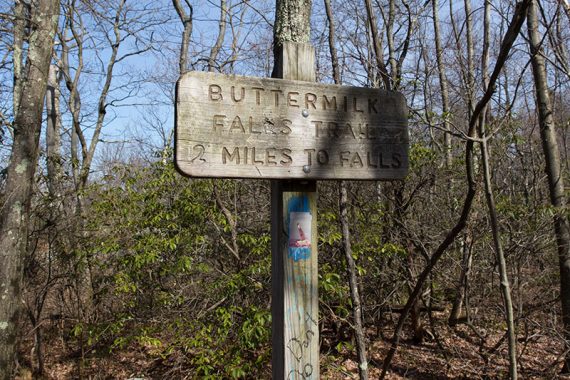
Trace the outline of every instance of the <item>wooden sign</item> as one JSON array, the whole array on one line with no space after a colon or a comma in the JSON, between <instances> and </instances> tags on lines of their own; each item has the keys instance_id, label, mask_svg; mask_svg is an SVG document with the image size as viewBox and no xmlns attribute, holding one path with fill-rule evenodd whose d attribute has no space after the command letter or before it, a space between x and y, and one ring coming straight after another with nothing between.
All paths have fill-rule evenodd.
<instances>
[{"instance_id":1,"label":"wooden sign","mask_svg":"<svg viewBox=\"0 0 570 380\"><path fill-rule=\"evenodd\" d=\"M178 80L176 92L176 138L175 161L182 174L197 177L311 179L355 179L386 180L403 178L408 172L408 142L407 119L408 111L403 94L378 89L341 86L279 79L259 78L189 71Z\"/></svg>"}]
</instances>

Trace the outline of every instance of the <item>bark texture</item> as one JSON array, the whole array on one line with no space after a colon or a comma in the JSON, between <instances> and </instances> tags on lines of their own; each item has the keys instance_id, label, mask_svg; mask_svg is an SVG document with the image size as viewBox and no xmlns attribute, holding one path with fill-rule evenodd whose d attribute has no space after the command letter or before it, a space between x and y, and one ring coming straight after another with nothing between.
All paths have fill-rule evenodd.
<instances>
[{"instance_id":1,"label":"bark texture","mask_svg":"<svg viewBox=\"0 0 570 380\"><path fill-rule=\"evenodd\" d=\"M358 285L358 276L355 261L352 253L348 211L348 183L342 180L339 185L340 213L343 246L346 259L347 269L352 305L352 309L356 347L359 364L359 376L360 380L368 380L368 363L366 349L366 339L363 327L363 322L361 300ZM330 0L324 0L329 29L328 42L334 81L336 85L341 83L337 52L335 46L335 25Z\"/></svg>"},{"instance_id":2,"label":"bark texture","mask_svg":"<svg viewBox=\"0 0 570 380\"><path fill-rule=\"evenodd\" d=\"M227 15L227 4L226 0L220 0L220 7L219 30L217 39L211 50L209 59L208 64L208 71L213 72L215 68L217 59L222 47L225 36L227 21L226 23ZM218 69L222 66L218 65Z\"/></svg>"},{"instance_id":3,"label":"bark texture","mask_svg":"<svg viewBox=\"0 0 570 380\"><path fill-rule=\"evenodd\" d=\"M188 54L190 38L192 32L193 20L193 8L191 4L186 0L185 2L189 10L190 11L186 12L180 0L172 0L176 11L183 25L183 31L181 44L181 48L179 58L179 71L181 75L188 71Z\"/></svg>"},{"instance_id":4,"label":"bark texture","mask_svg":"<svg viewBox=\"0 0 570 380\"><path fill-rule=\"evenodd\" d=\"M310 36L310 16L312 0L276 0L276 15L274 29L274 43L277 45L285 41L299 43L305 43L309 42Z\"/></svg>"},{"instance_id":5,"label":"bark texture","mask_svg":"<svg viewBox=\"0 0 570 380\"><path fill-rule=\"evenodd\" d=\"M436 55L442 103L443 121L443 127L446 132L444 136L444 146L446 155L445 161L446 169L450 169L452 165L452 158L451 133L451 128L448 122L450 106L449 105L449 95L447 79L446 68L443 58L443 49L441 43L439 17L439 11L438 0L432 0L432 10L434 26L434 37L435 41Z\"/></svg>"},{"instance_id":6,"label":"bark texture","mask_svg":"<svg viewBox=\"0 0 570 380\"><path fill-rule=\"evenodd\" d=\"M362 308L358 284L358 278L356 266L352 250L349 226L348 205L348 196L347 183L341 180L340 189L340 217L342 232L342 238L347 267L347 272L351 296L353 320L357 354L359 363L359 376L360 380L368 380L368 365L366 349L366 340L362 320Z\"/></svg>"},{"instance_id":7,"label":"bark texture","mask_svg":"<svg viewBox=\"0 0 570 380\"><path fill-rule=\"evenodd\" d=\"M276 13L274 27L274 38L273 42L274 48L274 56L277 60L280 54L280 47L283 42L308 43L310 39L310 17L312 4L312 0L276 0ZM272 73L272 77L278 77L277 69L279 65L275 64Z\"/></svg>"},{"instance_id":8,"label":"bark texture","mask_svg":"<svg viewBox=\"0 0 570 380\"><path fill-rule=\"evenodd\" d=\"M4 201L0 210L0 293L2 301L0 305L0 379L11 379L17 335L16 326L21 302L22 260L26 251L30 203L39 150L39 138L41 130L42 114L52 50L59 12L59 1L55 0L35 1L31 8L31 28L25 66L15 86L15 98L19 98L19 104L14 121L14 137L11 155L7 173ZM23 18L15 22L27 22Z\"/></svg>"},{"instance_id":9,"label":"bark texture","mask_svg":"<svg viewBox=\"0 0 570 380\"><path fill-rule=\"evenodd\" d=\"M48 80L47 84L46 103L47 122L46 129L46 153L47 159L48 189L52 200L56 199L60 195L59 186L62 175L62 169L61 142L60 135L61 131L60 100L61 93L59 86L59 73L56 65L50 65Z\"/></svg>"},{"instance_id":10,"label":"bark texture","mask_svg":"<svg viewBox=\"0 0 570 380\"><path fill-rule=\"evenodd\" d=\"M501 239L500 224L498 217L491 178L490 157L490 150L488 146L488 137L486 133L487 115L488 107L486 106L481 113L479 119L479 136L482 140L480 146L482 159L485 193L489 214L496 257L498 263L500 280L500 287L503 300L504 310L507 328L509 366L509 375L511 380L515 380L518 378L517 365L517 354L516 333L509 278L507 265ZM491 4L489 0L485 0L484 13L484 35L482 61L482 66L481 68L484 88L487 89L489 82L488 72L487 67L489 59L489 49L491 37L490 28L490 22Z\"/></svg>"},{"instance_id":11,"label":"bark texture","mask_svg":"<svg viewBox=\"0 0 570 380\"><path fill-rule=\"evenodd\" d=\"M383 60L383 53L382 40L378 30L377 22L375 13L372 4L371 0L365 0L365 3L368 21L372 38L373 47L376 64L379 75L382 80L383 85L385 89L390 90L392 89L392 85L387 70L386 66Z\"/></svg>"},{"instance_id":12,"label":"bark texture","mask_svg":"<svg viewBox=\"0 0 570 380\"><path fill-rule=\"evenodd\" d=\"M570 228L566 206L567 202L564 192L564 186L561 157L556 136L553 108L549 92L544 58L541 49L541 37L538 30L537 1L534 0L528 10L527 24L537 105L539 117L540 133L546 166L545 170L548 178L549 190L552 205L554 209L554 223L559 261L560 277L560 296L562 307L562 318L565 338L568 346L570 341ZM570 353L567 348L563 372L570 372Z\"/></svg>"}]
</instances>

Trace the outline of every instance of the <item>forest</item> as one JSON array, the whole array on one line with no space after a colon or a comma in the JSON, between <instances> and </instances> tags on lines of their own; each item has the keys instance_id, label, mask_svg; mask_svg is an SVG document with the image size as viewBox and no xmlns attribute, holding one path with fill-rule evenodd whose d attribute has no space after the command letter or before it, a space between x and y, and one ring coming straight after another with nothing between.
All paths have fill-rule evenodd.
<instances>
[{"instance_id":1,"label":"forest","mask_svg":"<svg viewBox=\"0 0 570 380\"><path fill-rule=\"evenodd\" d=\"M313 46L315 82L401 93L405 99L409 139L407 176L396 180L344 180L332 178L316 181L316 244L318 252L318 317L311 320L318 330L316 370L289 373L286 379L384 379L535 379L570 378L570 213L568 208L570 163L570 2L566 0L175 0L0 0L0 379L272 379L272 280L272 192L277 180L242 178L198 178L182 175L176 163L175 98L177 78L188 73L201 72L264 78L278 77L279 51L288 43ZM288 164L288 151L265 156ZM235 151L227 150L226 160L235 160Z\"/></svg>"}]
</instances>

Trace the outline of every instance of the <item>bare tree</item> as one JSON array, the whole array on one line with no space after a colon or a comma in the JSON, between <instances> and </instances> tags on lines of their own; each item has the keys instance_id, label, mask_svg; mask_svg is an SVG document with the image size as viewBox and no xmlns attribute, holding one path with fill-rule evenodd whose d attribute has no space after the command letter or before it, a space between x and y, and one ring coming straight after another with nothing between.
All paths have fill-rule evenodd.
<instances>
[{"instance_id":1,"label":"bare tree","mask_svg":"<svg viewBox=\"0 0 570 380\"><path fill-rule=\"evenodd\" d=\"M499 269L500 283L504 307L505 317L507 325L509 364L509 374L511 379L514 380L518 379L517 364L517 355L516 334L511 294L508 272L505 255L501 241L501 236L493 187L491 180L490 157L490 152L488 147L487 118L487 112L489 108L486 104L483 108L479 116L479 121L478 133L481 140L480 144L483 168L483 172L485 193L490 220L494 247ZM491 5L489 0L485 0L484 7L484 27L483 50L481 68L483 79L483 83L485 92L489 85L488 69L490 38L490 11Z\"/></svg>"},{"instance_id":2,"label":"bare tree","mask_svg":"<svg viewBox=\"0 0 570 380\"><path fill-rule=\"evenodd\" d=\"M477 124L479 116L493 95L498 77L507 59L512 46L518 35L522 26L530 0L518 3L507 31L504 36L494 69L490 77L487 89L475 107L469 121L465 158L468 188L460 216L456 224L448 233L445 238L434 251L430 258L428 263L419 276L413 291L409 298L399 319L393 335L392 344L383 364L381 379L384 378L399 344L401 332L405 321L416 301L429 275L443 254L464 228L467 222L476 193L476 188L474 164L474 144L477 137Z\"/></svg>"},{"instance_id":3,"label":"bare tree","mask_svg":"<svg viewBox=\"0 0 570 380\"><path fill-rule=\"evenodd\" d=\"M346 266L353 310L352 310L357 354L359 363L359 375L361 380L368 380L368 363L366 351L366 338L363 327L362 306L359 289L358 276L352 250L348 210L349 206L348 193L348 185L347 181L340 181L339 186L339 199L340 217L342 236L342 241L346 262ZM333 72L333 79L336 84L340 84L341 82L338 64L338 58L335 46L335 23L330 2L330 0L324 0L329 28L328 42Z\"/></svg>"},{"instance_id":4,"label":"bare tree","mask_svg":"<svg viewBox=\"0 0 570 380\"><path fill-rule=\"evenodd\" d=\"M536 105L538 109L538 117L542 147L545 158L547 176L551 203L554 209L554 224L559 262L560 276L560 296L562 307L562 318L564 330L564 336L567 342L567 347L570 340L570 226L566 209L567 205L562 168L562 164L556 135L552 103L550 97L544 58L541 46L541 38L538 28L538 4L537 0L531 0L531 5L528 9L528 18L527 23L536 99ZM563 372L570 373L570 351L566 349Z\"/></svg>"},{"instance_id":5,"label":"bare tree","mask_svg":"<svg viewBox=\"0 0 570 380\"><path fill-rule=\"evenodd\" d=\"M153 33L150 29L164 21L155 12L144 4L130 5L124 0L103 4L98 2L78 3L74 0L70 0L65 4L67 24L67 29L71 34L69 42L64 31L60 37L62 48L61 66L69 95L67 101L72 117L71 161L75 168L74 173L76 190L82 190L87 185L96 151L105 125L108 120L109 110L135 95L138 81L132 80L128 83L116 84L116 72L124 61L134 56L140 55L153 49ZM97 104L94 111L95 117L90 138L86 133L86 115L90 112L83 109L80 93L81 85L86 82L84 66L87 50L99 61L103 84L97 91L98 95ZM92 30L86 31L86 17L94 25ZM105 49L110 53L105 58L98 54ZM124 91L124 95L111 95L121 90ZM77 64L72 69L72 63Z\"/></svg>"},{"instance_id":6,"label":"bare tree","mask_svg":"<svg viewBox=\"0 0 570 380\"><path fill-rule=\"evenodd\" d=\"M448 83L446 69L444 61L444 54L441 42L438 0L432 0L432 12L434 27L434 39L436 54L436 59L438 68L439 80L442 104L442 108L443 128L445 132L444 138L445 160L445 164L448 171L451 167L452 161L451 133L449 122L448 123L450 109L449 100Z\"/></svg>"},{"instance_id":7,"label":"bare tree","mask_svg":"<svg viewBox=\"0 0 570 380\"><path fill-rule=\"evenodd\" d=\"M179 57L179 73L182 74L188 71L188 52L193 23L193 8L188 0L184 0L188 9L187 13L185 9L180 1L181 0L172 0L176 11L183 25L183 29L181 45Z\"/></svg>"},{"instance_id":8,"label":"bare tree","mask_svg":"<svg viewBox=\"0 0 570 380\"><path fill-rule=\"evenodd\" d=\"M220 12L219 25L218 36L215 43L212 48L210 54L208 62L208 71L214 71L216 61L219 53L222 47L224 41L227 23L227 0L220 0Z\"/></svg>"},{"instance_id":9,"label":"bare tree","mask_svg":"<svg viewBox=\"0 0 570 380\"><path fill-rule=\"evenodd\" d=\"M24 1L16 1L15 34L23 33L26 25L30 25L26 52L22 52L24 36L20 35L15 38L15 62L26 56L25 65L19 68L17 62L14 87L14 138L6 182L4 203L0 209L0 257L2 262L0 276L0 292L2 299L0 310L0 379L12 379L13 358L18 333L17 329L18 315L21 302L20 298L23 266L22 260L26 251L31 198L39 151L39 139L42 121L42 115L55 32L59 17L59 0L50 1L33 2L29 10L29 14L25 16Z\"/></svg>"},{"instance_id":10,"label":"bare tree","mask_svg":"<svg viewBox=\"0 0 570 380\"><path fill-rule=\"evenodd\" d=\"M370 26L370 30L376 66L376 68L382 81L384 88L388 90L392 90L392 85L385 63L384 65L383 56L382 35L378 32L377 20L374 8L373 8L371 0L365 0L365 3L369 26Z\"/></svg>"}]
</instances>

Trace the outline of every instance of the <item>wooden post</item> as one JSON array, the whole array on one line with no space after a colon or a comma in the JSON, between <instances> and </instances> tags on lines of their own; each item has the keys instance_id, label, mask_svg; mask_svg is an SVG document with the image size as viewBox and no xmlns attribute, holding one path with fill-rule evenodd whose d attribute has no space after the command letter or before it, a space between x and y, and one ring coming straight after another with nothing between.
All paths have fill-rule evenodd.
<instances>
[{"instance_id":1,"label":"wooden post","mask_svg":"<svg viewBox=\"0 0 570 380\"><path fill-rule=\"evenodd\" d=\"M317 200L316 181L297 181L273 180L271 190L272 283L272 368L274 380L319 380L318 284L318 266L317 247L318 241L316 204ZM276 59L277 77L315 82L315 50L310 44L300 44L287 42L283 44ZM311 112L300 108L299 112Z\"/></svg>"}]
</instances>

